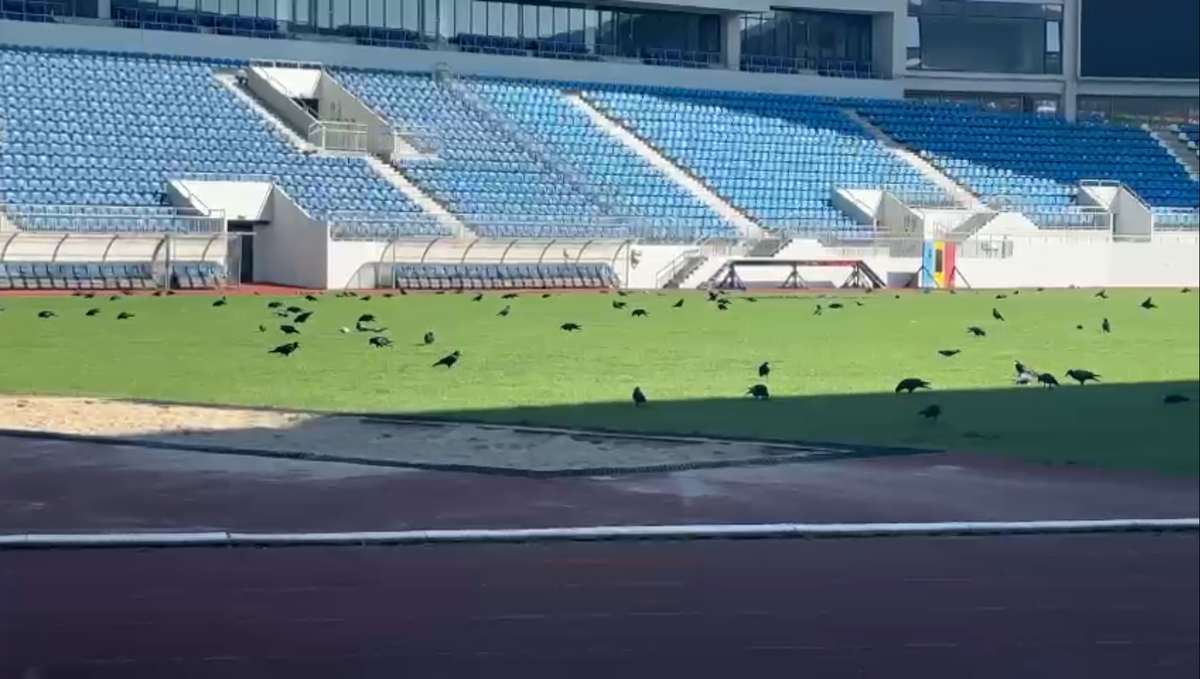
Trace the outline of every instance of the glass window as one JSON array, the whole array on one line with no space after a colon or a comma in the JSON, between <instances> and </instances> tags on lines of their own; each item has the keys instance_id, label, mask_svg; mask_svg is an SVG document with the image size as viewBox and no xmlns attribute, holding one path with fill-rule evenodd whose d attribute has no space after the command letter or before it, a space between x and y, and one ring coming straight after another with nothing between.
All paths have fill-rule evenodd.
<instances>
[{"instance_id":1,"label":"glass window","mask_svg":"<svg viewBox=\"0 0 1200 679\"><path fill-rule=\"evenodd\" d=\"M1008 2L965 2L950 0L910 0L908 23L908 65L909 69L974 72L1028 74L1061 73L1061 8L1056 6Z\"/></svg>"},{"instance_id":2,"label":"glass window","mask_svg":"<svg viewBox=\"0 0 1200 679\"><path fill-rule=\"evenodd\" d=\"M869 68L872 58L872 17L865 15L799 10L774 10L770 12L745 16L742 23L743 57L743 66L758 71L757 65L770 64L771 68L764 70L776 70L776 60L766 61L752 59L756 57L781 58L778 67L784 70L807 70L823 68L823 64L848 64L856 70Z\"/></svg>"}]
</instances>

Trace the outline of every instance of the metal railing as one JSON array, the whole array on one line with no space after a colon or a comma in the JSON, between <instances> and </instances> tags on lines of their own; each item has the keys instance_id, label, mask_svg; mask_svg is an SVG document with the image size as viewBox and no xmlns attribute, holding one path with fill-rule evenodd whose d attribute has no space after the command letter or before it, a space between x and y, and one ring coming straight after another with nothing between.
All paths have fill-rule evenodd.
<instances>
[{"instance_id":1,"label":"metal railing","mask_svg":"<svg viewBox=\"0 0 1200 679\"><path fill-rule=\"evenodd\" d=\"M364 124L344 121L319 121L310 125L307 131L306 141L326 151L360 153L369 153L368 127Z\"/></svg>"},{"instance_id":2,"label":"metal railing","mask_svg":"<svg viewBox=\"0 0 1200 679\"><path fill-rule=\"evenodd\" d=\"M227 229L223 211L215 210L206 215L190 208L102 206L8 205L5 209L5 218L12 227L27 232L97 234L125 233L138 234L190 233L195 234L223 232Z\"/></svg>"},{"instance_id":3,"label":"metal railing","mask_svg":"<svg viewBox=\"0 0 1200 679\"><path fill-rule=\"evenodd\" d=\"M1113 224L1113 214L1102 208L1072 208L1068 210L1051 211L1021 210L1022 214L1032 223L1040 228L1049 229L1062 229L1092 231L1111 231Z\"/></svg>"},{"instance_id":4,"label":"metal railing","mask_svg":"<svg viewBox=\"0 0 1200 679\"><path fill-rule=\"evenodd\" d=\"M1153 231L1178 231L1183 232L1200 230L1200 211L1186 208L1154 208L1151 213L1153 221Z\"/></svg>"},{"instance_id":5,"label":"metal railing","mask_svg":"<svg viewBox=\"0 0 1200 679\"><path fill-rule=\"evenodd\" d=\"M655 275L655 288L662 288L694 259L699 258L704 256L700 249L688 249L674 258L667 264L659 269Z\"/></svg>"},{"instance_id":6,"label":"metal railing","mask_svg":"<svg viewBox=\"0 0 1200 679\"><path fill-rule=\"evenodd\" d=\"M740 59L739 69L744 72L768 73L798 75L813 75L857 79L879 79L883 77L869 64L864 64L850 60L836 60L747 54L743 53Z\"/></svg>"}]
</instances>

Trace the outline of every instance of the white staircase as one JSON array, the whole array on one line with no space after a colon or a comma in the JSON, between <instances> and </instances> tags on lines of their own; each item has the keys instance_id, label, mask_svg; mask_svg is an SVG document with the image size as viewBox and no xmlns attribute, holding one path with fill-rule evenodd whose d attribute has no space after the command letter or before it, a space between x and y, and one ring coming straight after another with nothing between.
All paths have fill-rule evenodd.
<instances>
[{"instance_id":1,"label":"white staircase","mask_svg":"<svg viewBox=\"0 0 1200 679\"><path fill-rule=\"evenodd\" d=\"M478 237L464 223L448 211L444 207L405 177L393 167L375 156L364 156L370 166L425 212L434 216L442 226L450 230L459 237L471 239Z\"/></svg>"},{"instance_id":2,"label":"white staircase","mask_svg":"<svg viewBox=\"0 0 1200 679\"><path fill-rule=\"evenodd\" d=\"M246 92L238 85L236 75L227 73L222 73L215 76L217 81L239 99L245 103L272 126L297 149L305 153L316 153L320 149L315 145L310 143L266 107L257 99Z\"/></svg>"},{"instance_id":3,"label":"white staircase","mask_svg":"<svg viewBox=\"0 0 1200 679\"><path fill-rule=\"evenodd\" d=\"M656 150L577 94L565 94L564 98L571 104L587 115L598 127L678 184L721 216L733 224L748 238L761 238L766 235L764 229L744 215L722 198L670 161L665 158Z\"/></svg>"},{"instance_id":4,"label":"white staircase","mask_svg":"<svg viewBox=\"0 0 1200 679\"><path fill-rule=\"evenodd\" d=\"M1190 148L1187 143L1180 139L1178 133L1164 126L1148 126L1144 128L1183 166L1194 180L1200 180L1200 161L1194 149Z\"/></svg>"},{"instance_id":5,"label":"white staircase","mask_svg":"<svg viewBox=\"0 0 1200 679\"><path fill-rule=\"evenodd\" d=\"M688 275L678 282L677 287L681 289L694 289L705 283L711 278L716 275L725 264L734 257L726 256L711 256L693 270Z\"/></svg>"},{"instance_id":6,"label":"white staircase","mask_svg":"<svg viewBox=\"0 0 1200 679\"><path fill-rule=\"evenodd\" d=\"M931 164L916 154L904 148L880 129L855 111L847 108L843 109L843 113L866 131L893 154L916 169L940 189L952 197L961 207L973 210L981 210L986 206L972 193L941 172Z\"/></svg>"}]
</instances>

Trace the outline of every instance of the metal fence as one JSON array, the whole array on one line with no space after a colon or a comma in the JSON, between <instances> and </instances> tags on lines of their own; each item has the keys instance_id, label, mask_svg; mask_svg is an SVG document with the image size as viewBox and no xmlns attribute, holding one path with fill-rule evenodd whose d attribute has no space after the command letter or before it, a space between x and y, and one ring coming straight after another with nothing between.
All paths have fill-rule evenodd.
<instances>
[{"instance_id":1,"label":"metal fence","mask_svg":"<svg viewBox=\"0 0 1200 679\"><path fill-rule=\"evenodd\" d=\"M307 131L306 141L326 151L357 153L369 153L371 149L368 136L368 127L360 123L337 121L320 121L310 125Z\"/></svg>"},{"instance_id":2,"label":"metal fence","mask_svg":"<svg viewBox=\"0 0 1200 679\"><path fill-rule=\"evenodd\" d=\"M226 220L223 212L215 210L213 214L205 214L191 208L107 206L11 205L4 207L5 218L9 226L29 232L92 234L130 233L143 234L189 233L193 234L218 233L226 231Z\"/></svg>"}]
</instances>

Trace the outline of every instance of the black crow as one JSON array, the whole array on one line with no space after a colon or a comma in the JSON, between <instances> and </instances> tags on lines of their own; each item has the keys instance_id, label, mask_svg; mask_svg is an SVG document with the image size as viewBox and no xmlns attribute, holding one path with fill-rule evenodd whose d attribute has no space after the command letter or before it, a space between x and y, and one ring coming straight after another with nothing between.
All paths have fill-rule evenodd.
<instances>
[{"instance_id":1,"label":"black crow","mask_svg":"<svg viewBox=\"0 0 1200 679\"><path fill-rule=\"evenodd\" d=\"M447 369L452 368L457 363L460 358L461 354L458 350L456 350L448 355L443 357L433 364L433 367L445 366Z\"/></svg>"},{"instance_id":2,"label":"black crow","mask_svg":"<svg viewBox=\"0 0 1200 679\"><path fill-rule=\"evenodd\" d=\"M627 306L627 302L622 301L618 300L613 300L611 303L613 309L619 310L623 309Z\"/></svg>"},{"instance_id":3,"label":"black crow","mask_svg":"<svg viewBox=\"0 0 1200 679\"><path fill-rule=\"evenodd\" d=\"M992 315L993 319L1000 321L1004 321L1005 320L1003 316L998 309L994 308L992 310Z\"/></svg>"},{"instance_id":4,"label":"black crow","mask_svg":"<svg viewBox=\"0 0 1200 679\"><path fill-rule=\"evenodd\" d=\"M507 305L498 312L497 316L503 317L507 317L511 312L511 306Z\"/></svg>"},{"instance_id":5,"label":"black crow","mask_svg":"<svg viewBox=\"0 0 1200 679\"><path fill-rule=\"evenodd\" d=\"M1037 376L1037 381L1042 384L1047 388L1053 388L1059 386L1059 382L1053 374L1049 373L1039 373Z\"/></svg>"},{"instance_id":6,"label":"black crow","mask_svg":"<svg viewBox=\"0 0 1200 679\"><path fill-rule=\"evenodd\" d=\"M261 325L258 326L258 330L260 333L264 333L267 331L267 327L264 325L259 324Z\"/></svg>"},{"instance_id":7,"label":"black crow","mask_svg":"<svg viewBox=\"0 0 1200 679\"><path fill-rule=\"evenodd\" d=\"M271 309L275 309L283 307L283 303L278 301L273 301L268 303L267 307Z\"/></svg>"},{"instance_id":8,"label":"black crow","mask_svg":"<svg viewBox=\"0 0 1200 679\"><path fill-rule=\"evenodd\" d=\"M1102 289L1093 295L1094 297L1102 299L1108 299L1108 297L1106 289Z\"/></svg>"},{"instance_id":9,"label":"black crow","mask_svg":"<svg viewBox=\"0 0 1200 679\"><path fill-rule=\"evenodd\" d=\"M1103 318L1101 326L1102 332L1107 333L1111 333L1112 327L1111 329L1111 324L1108 318Z\"/></svg>"},{"instance_id":10,"label":"black crow","mask_svg":"<svg viewBox=\"0 0 1200 679\"><path fill-rule=\"evenodd\" d=\"M577 323L569 322L561 325L560 329L564 331L571 332L578 331L582 330L582 326Z\"/></svg>"},{"instance_id":11,"label":"black crow","mask_svg":"<svg viewBox=\"0 0 1200 679\"><path fill-rule=\"evenodd\" d=\"M672 305L672 308L682 308L684 305L684 299L679 299L676 303Z\"/></svg>"},{"instance_id":12,"label":"black crow","mask_svg":"<svg viewBox=\"0 0 1200 679\"><path fill-rule=\"evenodd\" d=\"M723 301L717 304L717 310L723 312L729 310L729 305Z\"/></svg>"},{"instance_id":13,"label":"black crow","mask_svg":"<svg viewBox=\"0 0 1200 679\"><path fill-rule=\"evenodd\" d=\"M550 293L543 293L541 296L542 299L546 299L552 297L552 294Z\"/></svg>"},{"instance_id":14,"label":"black crow","mask_svg":"<svg viewBox=\"0 0 1200 679\"><path fill-rule=\"evenodd\" d=\"M86 293L81 296L85 299L93 299L95 298L95 294L93 293Z\"/></svg>"},{"instance_id":15,"label":"black crow","mask_svg":"<svg viewBox=\"0 0 1200 679\"><path fill-rule=\"evenodd\" d=\"M931 384L923 379L910 377L900 381L895 388L895 393L899 393L906 391L911 394L917 389L927 389L931 388Z\"/></svg>"},{"instance_id":16,"label":"black crow","mask_svg":"<svg viewBox=\"0 0 1200 679\"><path fill-rule=\"evenodd\" d=\"M840 309L845 308L843 304L839 302L833 302L828 305L828 308L833 309Z\"/></svg>"},{"instance_id":17,"label":"black crow","mask_svg":"<svg viewBox=\"0 0 1200 679\"><path fill-rule=\"evenodd\" d=\"M930 404L917 413L929 420L937 421L940 416L942 411L939 405L935 404Z\"/></svg>"},{"instance_id":18,"label":"black crow","mask_svg":"<svg viewBox=\"0 0 1200 679\"><path fill-rule=\"evenodd\" d=\"M823 309L822 305L818 304L817 304L814 310L812 315L817 316L823 315Z\"/></svg>"},{"instance_id":19,"label":"black crow","mask_svg":"<svg viewBox=\"0 0 1200 679\"><path fill-rule=\"evenodd\" d=\"M761 378L767 378L771 372L771 368L769 362L764 361L758 368L758 376Z\"/></svg>"},{"instance_id":20,"label":"black crow","mask_svg":"<svg viewBox=\"0 0 1200 679\"><path fill-rule=\"evenodd\" d=\"M1178 404L1190 402L1191 400L1188 396L1180 394L1176 394L1169 394L1163 397L1163 404Z\"/></svg>"},{"instance_id":21,"label":"black crow","mask_svg":"<svg viewBox=\"0 0 1200 679\"><path fill-rule=\"evenodd\" d=\"M378 348L390 347L394 344L389 338L382 336L374 336L368 339L368 343L372 346Z\"/></svg>"},{"instance_id":22,"label":"black crow","mask_svg":"<svg viewBox=\"0 0 1200 679\"><path fill-rule=\"evenodd\" d=\"M432 345L435 341L435 336L433 332L426 332L423 337L423 343L426 345Z\"/></svg>"},{"instance_id":23,"label":"black crow","mask_svg":"<svg viewBox=\"0 0 1200 679\"><path fill-rule=\"evenodd\" d=\"M43 319L48 319L57 317L57 315L54 311L50 311L42 311L38 313L38 318Z\"/></svg>"},{"instance_id":24,"label":"black crow","mask_svg":"<svg viewBox=\"0 0 1200 679\"><path fill-rule=\"evenodd\" d=\"M1183 294L1187 294L1191 292L1192 290L1187 287L1183 287L1180 292Z\"/></svg>"},{"instance_id":25,"label":"black crow","mask_svg":"<svg viewBox=\"0 0 1200 679\"><path fill-rule=\"evenodd\" d=\"M123 298L122 297L121 295L113 295L108 298L109 301L117 301Z\"/></svg>"},{"instance_id":26,"label":"black crow","mask_svg":"<svg viewBox=\"0 0 1200 679\"><path fill-rule=\"evenodd\" d=\"M643 406L648 402L647 398L642 390L636 385L632 393L632 399L636 407L637 406Z\"/></svg>"},{"instance_id":27,"label":"black crow","mask_svg":"<svg viewBox=\"0 0 1200 679\"><path fill-rule=\"evenodd\" d=\"M861 301L855 300L855 305L858 307L862 307L866 305L862 302Z\"/></svg>"},{"instance_id":28,"label":"black crow","mask_svg":"<svg viewBox=\"0 0 1200 679\"><path fill-rule=\"evenodd\" d=\"M85 315L89 317L99 315L102 310L95 308L88 310Z\"/></svg>"},{"instance_id":29,"label":"black crow","mask_svg":"<svg viewBox=\"0 0 1200 679\"><path fill-rule=\"evenodd\" d=\"M286 311L282 309L274 311L274 316L281 318L290 318L290 314Z\"/></svg>"},{"instance_id":30,"label":"black crow","mask_svg":"<svg viewBox=\"0 0 1200 679\"><path fill-rule=\"evenodd\" d=\"M1099 381L1100 375L1096 374L1091 371L1083 369L1071 369L1066 371L1066 375L1072 379L1078 382L1081 386L1089 381Z\"/></svg>"},{"instance_id":31,"label":"black crow","mask_svg":"<svg viewBox=\"0 0 1200 679\"><path fill-rule=\"evenodd\" d=\"M475 295L472 299L473 302L479 302L483 300L485 296L482 293Z\"/></svg>"},{"instance_id":32,"label":"black crow","mask_svg":"<svg viewBox=\"0 0 1200 679\"><path fill-rule=\"evenodd\" d=\"M359 324L372 323L376 321L376 317L372 314L363 314L358 318L357 323Z\"/></svg>"},{"instance_id":33,"label":"black crow","mask_svg":"<svg viewBox=\"0 0 1200 679\"><path fill-rule=\"evenodd\" d=\"M755 303L759 300L758 299L754 297L746 297L745 300L746 301L750 303Z\"/></svg>"},{"instance_id":34,"label":"black crow","mask_svg":"<svg viewBox=\"0 0 1200 679\"><path fill-rule=\"evenodd\" d=\"M312 311L306 311L299 314L294 318L294 322L299 324L303 324L312 317L313 313Z\"/></svg>"},{"instance_id":35,"label":"black crow","mask_svg":"<svg viewBox=\"0 0 1200 679\"><path fill-rule=\"evenodd\" d=\"M640 308L632 310L631 314L632 317L648 317L648 312L643 309Z\"/></svg>"},{"instance_id":36,"label":"black crow","mask_svg":"<svg viewBox=\"0 0 1200 679\"><path fill-rule=\"evenodd\" d=\"M514 299L518 297L518 293L507 293L503 295L502 294L501 299L509 300L510 299Z\"/></svg>"},{"instance_id":37,"label":"black crow","mask_svg":"<svg viewBox=\"0 0 1200 679\"><path fill-rule=\"evenodd\" d=\"M748 389L747 394L752 396L756 400L768 400L770 396L769 390L767 386L763 384L756 384Z\"/></svg>"},{"instance_id":38,"label":"black crow","mask_svg":"<svg viewBox=\"0 0 1200 679\"><path fill-rule=\"evenodd\" d=\"M212 304L213 307L222 307L228 305L228 300L224 297L214 301Z\"/></svg>"},{"instance_id":39,"label":"black crow","mask_svg":"<svg viewBox=\"0 0 1200 679\"><path fill-rule=\"evenodd\" d=\"M382 296L386 299L392 299L395 295L391 293L384 293ZM459 290L458 293L461 294L463 290Z\"/></svg>"},{"instance_id":40,"label":"black crow","mask_svg":"<svg viewBox=\"0 0 1200 679\"><path fill-rule=\"evenodd\" d=\"M1026 373L1028 373L1036 376L1037 372L1024 364L1020 361L1014 361L1014 368L1015 372L1019 375Z\"/></svg>"},{"instance_id":41,"label":"black crow","mask_svg":"<svg viewBox=\"0 0 1200 679\"><path fill-rule=\"evenodd\" d=\"M709 291L707 294L708 301L715 301L719 298L719 294L713 291Z\"/></svg>"},{"instance_id":42,"label":"black crow","mask_svg":"<svg viewBox=\"0 0 1200 679\"><path fill-rule=\"evenodd\" d=\"M1038 292L1044 292L1045 288L1043 287L1037 287L1036 290Z\"/></svg>"},{"instance_id":43,"label":"black crow","mask_svg":"<svg viewBox=\"0 0 1200 679\"><path fill-rule=\"evenodd\" d=\"M627 292L623 290L617 290L617 295L622 297L629 296Z\"/></svg>"},{"instance_id":44,"label":"black crow","mask_svg":"<svg viewBox=\"0 0 1200 679\"><path fill-rule=\"evenodd\" d=\"M131 319L135 317L135 315L129 312L120 312L116 317L117 320L127 320Z\"/></svg>"},{"instance_id":45,"label":"black crow","mask_svg":"<svg viewBox=\"0 0 1200 679\"><path fill-rule=\"evenodd\" d=\"M994 298L998 300L1007 299L1008 295L1004 294L997 294Z\"/></svg>"},{"instance_id":46,"label":"black crow","mask_svg":"<svg viewBox=\"0 0 1200 679\"><path fill-rule=\"evenodd\" d=\"M1151 297L1147 297L1140 305L1142 309L1150 310L1158 308L1156 304L1153 301Z\"/></svg>"},{"instance_id":47,"label":"black crow","mask_svg":"<svg viewBox=\"0 0 1200 679\"><path fill-rule=\"evenodd\" d=\"M153 293L154 298L155 297L161 297L165 295L165 292L162 290L158 290ZM79 296L80 293L76 293L76 296Z\"/></svg>"},{"instance_id":48,"label":"black crow","mask_svg":"<svg viewBox=\"0 0 1200 679\"><path fill-rule=\"evenodd\" d=\"M300 334L300 332L295 326L288 324L284 324L280 326L280 330L285 334L291 335L294 334Z\"/></svg>"},{"instance_id":49,"label":"black crow","mask_svg":"<svg viewBox=\"0 0 1200 679\"><path fill-rule=\"evenodd\" d=\"M293 306L286 307L286 312L289 314L296 314L301 313L305 310L298 306Z\"/></svg>"},{"instance_id":50,"label":"black crow","mask_svg":"<svg viewBox=\"0 0 1200 679\"><path fill-rule=\"evenodd\" d=\"M373 298L369 295L366 295L360 298L360 300L365 302L369 301ZM440 290L438 294L442 294L442 290L441 292Z\"/></svg>"},{"instance_id":51,"label":"black crow","mask_svg":"<svg viewBox=\"0 0 1200 679\"><path fill-rule=\"evenodd\" d=\"M283 356L289 356L297 350L300 346L300 342L290 342L279 346L278 346L268 352L270 354L277 354Z\"/></svg>"},{"instance_id":52,"label":"black crow","mask_svg":"<svg viewBox=\"0 0 1200 679\"><path fill-rule=\"evenodd\" d=\"M957 355L962 351L959 349L943 349L936 352L943 357L952 357Z\"/></svg>"},{"instance_id":53,"label":"black crow","mask_svg":"<svg viewBox=\"0 0 1200 679\"><path fill-rule=\"evenodd\" d=\"M306 295L305 294L305 299L310 302L317 302L320 300L317 296L310 294Z\"/></svg>"},{"instance_id":54,"label":"black crow","mask_svg":"<svg viewBox=\"0 0 1200 679\"><path fill-rule=\"evenodd\" d=\"M983 337L987 335L985 330L979 327L975 326L971 326L967 328L967 332L971 334L976 337Z\"/></svg>"}]
</instances>

